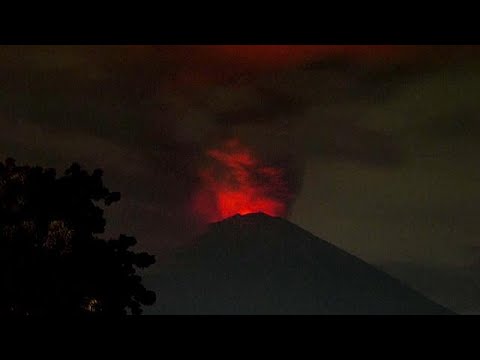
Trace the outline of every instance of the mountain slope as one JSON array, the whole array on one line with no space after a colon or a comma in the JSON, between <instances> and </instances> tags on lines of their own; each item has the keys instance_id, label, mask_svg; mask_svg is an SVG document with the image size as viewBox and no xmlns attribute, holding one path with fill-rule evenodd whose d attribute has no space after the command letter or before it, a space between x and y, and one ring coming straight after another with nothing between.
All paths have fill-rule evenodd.
<instances>
[{"instance_id":1,"label":"mountain slope","mask_svg":"<svg viewBox=\"0 0 480 360\"><path fill-rule=\"evenodd\" d=\"M197 245L179 254L176 265L163 268L156 281L157 293L156 313L197 314L447 314L451 312L404 285L395 279L342 250L316 237L284 219L274 218L260 213L233 217L211 225L209 231L198 239Z\"/></svg>"}]
</instances>

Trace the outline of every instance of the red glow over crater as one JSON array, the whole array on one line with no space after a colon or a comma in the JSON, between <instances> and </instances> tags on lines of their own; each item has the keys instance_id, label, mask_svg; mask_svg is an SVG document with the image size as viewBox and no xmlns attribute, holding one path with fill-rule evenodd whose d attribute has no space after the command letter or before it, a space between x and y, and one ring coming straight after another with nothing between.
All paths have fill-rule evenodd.
<instances>
[{"instance_id":1,"label":"red glow over crater","mask_svg":"<svg viewBox=\"0 0 480 360\"><path fill-rule=\"evenodd\" d=\"M288 204L291 197L283 169L263 164L256 158L251 150L242 145L236 140L229 140L220 148L207 151L209 162L207 166L200 171L200 188L194 197L194 212L207 222L215 222L238 214L242 215L261 212L273 216L286 217L288 209Z\"/></svg>"}]
</instances>

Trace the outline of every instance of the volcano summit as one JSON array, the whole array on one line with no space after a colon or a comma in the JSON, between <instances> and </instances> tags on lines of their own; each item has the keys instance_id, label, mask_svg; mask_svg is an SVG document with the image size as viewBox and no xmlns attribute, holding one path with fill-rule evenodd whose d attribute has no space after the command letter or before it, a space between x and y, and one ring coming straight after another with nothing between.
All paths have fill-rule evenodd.
<instances>
[{"instance_id":1,"label":"volcano summit","mask_svg":"<svg viewBox=\"0 0 480 360\"><path fill-rule=\"evenodd\" d=\"M179 253L174 265L164 266L155 278L158 299L154 313L168 314L453 314L449 310L435 303L383 272L327 242L316 237L286 220L261 213L238 215L210 225L209 231L199 238L195 246Z\"/></svg>"}]
</instances>

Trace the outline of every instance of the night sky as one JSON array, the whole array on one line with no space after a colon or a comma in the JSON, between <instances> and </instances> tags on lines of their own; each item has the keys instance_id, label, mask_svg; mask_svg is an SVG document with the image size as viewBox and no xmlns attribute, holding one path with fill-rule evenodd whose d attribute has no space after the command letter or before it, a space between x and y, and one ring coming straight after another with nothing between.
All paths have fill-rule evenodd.
<instances>
[{"instance_id":1,"label":"night sky","mask_svg":"<svg viewBox=\"0 0 480 360\"><path fill-rule=\"evenodd\" d=\"M480 125L480 48L468 46L325 46L0 46L0 157L14 156L18 164L36 164L62 170L75 160L92 171L96 166L105 169L105 182L112 190L122 192L122 201L106 211L108 235L123 233L135 235L141 246L159 257L180 246L187 246L208 221L220 213L199 214L195 205L210 185L218 189L218 183L205 184L206 170L211 170L212 153L218 158L233 141L238 145L235 151L256 159L255 185L265 196L275 200L276 211L301 227L396 276L433 299L462 313L480 312L478 215L480 211L480 168L478 164ZM283 176L273 185L258 177L258 173ZM210 173L224 186L227 173L221 168Z\"/></svg>"}]
</instances>

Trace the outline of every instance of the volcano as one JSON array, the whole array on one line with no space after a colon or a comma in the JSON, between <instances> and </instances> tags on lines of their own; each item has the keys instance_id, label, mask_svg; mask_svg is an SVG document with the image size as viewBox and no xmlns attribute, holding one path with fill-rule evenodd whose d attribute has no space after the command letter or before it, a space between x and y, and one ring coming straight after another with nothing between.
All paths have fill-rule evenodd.
<instances>
[{"instance_id":1,"label":"volcano","mask_svg":"<svg viewBox=\"0 0 480 360\"><path fill-rule=\"evenodd\" d=\"M356 257L313 235L284 219L258 213L241 216L237 215L211 225L208 231L200 237L194 246L179 252L174 265L164 265L155 279L157 294L156 314L424 314L454 314L447 309L437 304L388 275Z\"/></svg>"}]
</instances>

